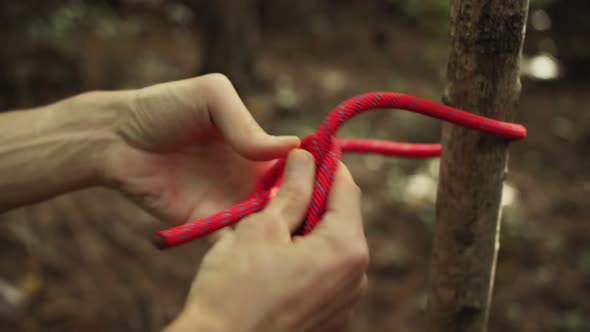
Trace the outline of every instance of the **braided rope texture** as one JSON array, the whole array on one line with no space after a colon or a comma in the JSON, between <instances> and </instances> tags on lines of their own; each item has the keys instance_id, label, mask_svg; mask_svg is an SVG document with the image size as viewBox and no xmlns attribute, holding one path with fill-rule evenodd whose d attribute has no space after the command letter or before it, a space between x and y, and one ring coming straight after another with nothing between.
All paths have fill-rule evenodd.
<instances>
[{"instance_id":1,"label":"braided rope texture","mask_svg":"<svg viewBox=\"0 0 590 332\"><path fill-rule=\"evenodd\" d=\"M342 152L370 153L411 158L426 158L439 156L441 152L441 144L424 144L402 143L365 139L336 139L335 135L339 127L351 118L366 111L378 109L400 109L418 113L511 141L523 139L526 135L526 130L522 125L499 121L480 116L427 100L408 95L390 92L372 92L357 96L347 100L332 110L322 123L318 131L302 138L301 148L307 150L314 156L316 165L316 174L312 197L307 214L296 234L303 235L309 234L320 220L325 209L327 199ZM279 159L256 184L254 189L246 200L208 217L189 222L185 224L156 232L154 236L154 244L161 249L172 247L207 235L217 230L235 223L247 216L264 208L271 198L271 191L280 186L286 159Z\"/></svg>"}]
</instances>

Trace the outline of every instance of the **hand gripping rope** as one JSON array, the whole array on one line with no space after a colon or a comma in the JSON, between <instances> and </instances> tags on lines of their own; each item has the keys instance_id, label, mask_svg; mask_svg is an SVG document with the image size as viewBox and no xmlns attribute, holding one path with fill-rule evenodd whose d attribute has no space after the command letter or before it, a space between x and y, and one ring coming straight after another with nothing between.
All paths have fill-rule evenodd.
<instances>
[{"instance_id":1,"label":"hand gripping rope","mask_svg":"<svg viewBox=\"0 0 590 332\"><path fill-rule=\"evenodd\" d=\"M346 101L335 108L322 123L318 131L302 138L301 148L307 150L314 156L316 165L316 174L312 197L305 219L296 234L303 235L310 233L320 220L325 209L327 199L342 152L373 153L411 158L423 158L440 156L441 144L421 144L399 143L377 140L355 139L338 139L333 136L342 124L354 116L369 110L389 108L402 109L419 113L458 125L509 140L523 139L526 135L526 129L521 125L499 121L476 115L450 107L408 95L389 92L374 92L357 96ZM209 234L219 229L233 224L250 214L263 209L270 200L272 194L280 185L286 160L280 159L258 181L248 199L216 214L165 230L156 232L154 238L155 245L162 249L178 245Z\"/></svg>"}]
</instances>

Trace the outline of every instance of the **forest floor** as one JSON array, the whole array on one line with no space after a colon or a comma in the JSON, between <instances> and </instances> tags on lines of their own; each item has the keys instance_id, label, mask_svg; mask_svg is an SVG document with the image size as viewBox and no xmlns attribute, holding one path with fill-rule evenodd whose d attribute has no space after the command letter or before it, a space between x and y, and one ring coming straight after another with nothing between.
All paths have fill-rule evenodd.
<instances>
[{"instance_id":1,"label":"forest floor","mask_svg":"<svg viewBox=\"0 0 590 332\"><path fill-rule=\"evenodd\" d=\"M20 310L0 304L0 326L8 326L10 331L157 331L178 312L198 263L209 243L202 241L162 253L151 248L148 234L161 225L113 192L105 189L90 189L0 215L0 289L15 286L27 299ZM540 81L524 80L518 120L528 128L528 139L511 146L510 171L505 190L502 238L489 331L590 331L590 154L590 111L590 82ZM272 133L305 135L315 130L324 115L340 101L363 92L378 90L398 91L438 101L443 91L447 46L446 37L417 28L411 21L393 20L389 15L363 7L353 13L338 10L320 21L321 30L283 29L262 32L263 45L257 55L257 74L266 81L265 87L243 97L255 117ZM345 161L364 192L364 215L372 257L369 294L360 307L353 331L425 331L425 313L438 164L437 160L410 161L372 156L345 156ZM83 60L79 65L81 85L71 86L69 93L88 89L133 87L190 76L198 65L202 31L186 31L147 13L143 18L149 29L141 38L123 36L107 39L89 35L78 44ZM381 111L357 117L342 129L340 137L365 137L422 142L439 141L440 123L420 116L392 111Z\"/></svg>"}]
</instances>

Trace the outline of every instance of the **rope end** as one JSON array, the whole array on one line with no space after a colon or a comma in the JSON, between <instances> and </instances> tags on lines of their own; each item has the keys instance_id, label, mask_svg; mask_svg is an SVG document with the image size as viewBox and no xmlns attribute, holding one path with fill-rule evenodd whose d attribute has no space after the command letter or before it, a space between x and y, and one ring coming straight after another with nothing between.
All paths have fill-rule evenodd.
<instances>
[{"instance_id":1,"label":"rope end","mask_svg":"<svg viewBox=\"0 0 590 332\"><path fill-rule=\"evenodd\" d=\"M152 242L155 247L160 250L163 250L169 248L169 246L164 236L161 235L160 232L156 232L152 237Z\"/></svg>"}]
</instances>

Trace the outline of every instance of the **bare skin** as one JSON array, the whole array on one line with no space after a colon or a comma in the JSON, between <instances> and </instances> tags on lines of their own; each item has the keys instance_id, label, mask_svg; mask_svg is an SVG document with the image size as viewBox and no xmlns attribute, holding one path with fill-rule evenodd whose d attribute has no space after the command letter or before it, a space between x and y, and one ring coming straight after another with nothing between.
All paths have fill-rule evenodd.
<instances>
[{"instance_id":1,"label":"bare skin","mask_svg":"<svg viewBox=\"0 0 590 332\"><path fill-rule=\"evenodd\" d=\"M314 171L313 158L306 151L295 149L299 144L298 137L275 137L264 132L248 112L227 78L217 73L187 80L161 84L138 90L87 93L41 108L0 114L0 211L36 202L76 189L99 185L109 186L120 191L144 208L168 222L178 224L209 214L241 200L251 189L254 181L277 158L289 155L284 182L277 196L264 210L243 220L235 230L228 231L210 250L199 269L184 309L168 328L167 332L202 331L341 331L349 324L354 306L365 291L368 253L360 211L360 192L345 166L341 164L329 199L328 210L321 224L313 234L304 238L292 238L291 233L302 220L311 196Z\"/></svg>"}]
</instances>

